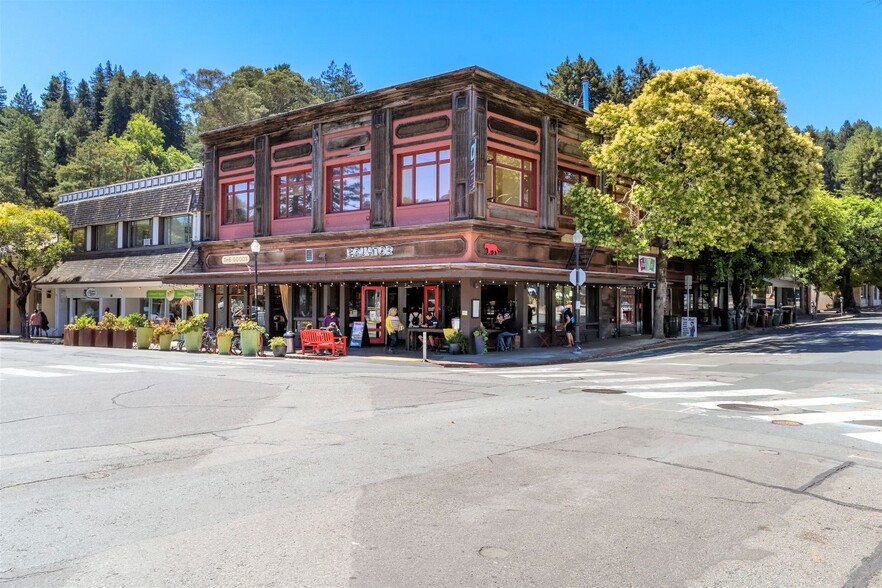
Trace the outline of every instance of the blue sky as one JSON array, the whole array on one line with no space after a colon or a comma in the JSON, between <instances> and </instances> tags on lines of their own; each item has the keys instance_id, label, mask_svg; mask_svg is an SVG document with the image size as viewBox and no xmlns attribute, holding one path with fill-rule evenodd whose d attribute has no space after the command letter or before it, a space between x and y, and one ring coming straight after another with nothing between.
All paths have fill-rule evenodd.
<instances>
[{"instance_id":1,"label":"blue sky","mask_svg":"<svg viewBox=\"0 0 882 588\"><path fill-rule=\"evenodd\" d=\"M216 68L229 72L244 64L266 67L285 62L307 77L319 74L331 60L349 63L366 89L375 89L475 64L537 89L545 74L568 56L593 56L606 72L620 64L628 70L641 55L667 70L700 64L726 74L751 73L778 86L793 125L839 128L844 120L866 119L876 126L882 124L882 0L719 0L487 1L394 2L385 0L342 0L335 2L188 0L0 0L0 82L11 96L25 83L38 100L51 75L65 69L75 82L89 77L96 64L109 60L127 70L152 71L178 81L181 69Z\"/></svg>"}]
</instances>

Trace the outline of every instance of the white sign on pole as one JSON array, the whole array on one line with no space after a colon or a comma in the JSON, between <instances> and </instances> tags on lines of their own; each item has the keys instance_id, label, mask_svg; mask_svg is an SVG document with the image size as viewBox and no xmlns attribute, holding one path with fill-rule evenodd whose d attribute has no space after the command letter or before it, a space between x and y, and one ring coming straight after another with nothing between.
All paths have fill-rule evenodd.
<instances>
[{"instance_id":1,"label":"white sign on pole","mask_svg":"<svg viewBox=\"0 0 882 588\"><path fill-rule=\"evenodd\" d=\"M687 290L692 288L693 282L693 276L689 275L685 275L685 287Z\"/></svg>"},{"instance_id":2,"label":"white sign on pole","mask_svg":"<svg viewBox=\"0 0 882 588\"><path fill-rule=\"evenodd\" d=\"M656 274L656 258L651 256L639 255L638 258L638 273L647 273Z\"/></svg>"},{"instance_id":3,"label":"white sign on pole","mask_svg":"<svg viewBox=\"0 0 882 588\"><path fill-rule=\"evenodd\" d=\"M225 265L236 265L247 264L251 261L251 256L247 254L241 254L237 255L227 255L221 257L221 263Z\"/></svg>"},{"instance_id":4,"label":"white sign on pole","mask_svg":"<svg viewBox=\"0 0 882 588\"><path fill-rule=\"evenodd\" d=\"M572 285L576 286L580 286L584 284L586 280L586 275L584 270L580 269L575 269L570 272L569 276L569 280Z\"/></svg>"},{"instance_id":5,"label":"white sign on pole","mask_svg":"<svg viewBox=\"0 0 882 588\"><path fill-rule=\"evenodd\" d=\"M680 336L688 338L697 338L697 317L681 317L681 331Z\"/></svg>"}]
</instances>

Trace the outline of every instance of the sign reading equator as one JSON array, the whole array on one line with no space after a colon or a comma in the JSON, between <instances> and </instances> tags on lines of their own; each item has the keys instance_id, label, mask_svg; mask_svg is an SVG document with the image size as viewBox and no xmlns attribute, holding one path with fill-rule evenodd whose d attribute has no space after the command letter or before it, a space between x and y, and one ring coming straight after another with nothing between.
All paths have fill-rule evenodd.
<instances>
[{"instance_id":1,"label":"sign reading equator","mask_svg":"<svg viewBox=\"0 0 882 588\"><path fill-rule=\"evenodd\" d=\"M227 255L221 257L221 263L225 265L237 265L246 264L250 262L251 256L246 254L241 254L237 255Z\"/></svg>"}]
</instances>

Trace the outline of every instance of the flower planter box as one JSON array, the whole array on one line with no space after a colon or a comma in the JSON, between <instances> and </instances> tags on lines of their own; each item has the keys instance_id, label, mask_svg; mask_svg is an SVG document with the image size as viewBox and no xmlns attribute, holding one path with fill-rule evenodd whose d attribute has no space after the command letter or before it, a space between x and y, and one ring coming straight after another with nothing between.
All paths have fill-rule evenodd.
<instances>
[{"instance_id":1,"label":"flower planter box","mask_svg":"<svg viewBox=\"0 0 882 588\"><path fill-rule=\"evenodd\" d=\"M149 349L153 334L153 327L138 327L136 330L136 341L138 349Z\"/></svg>"},{"instance_id":2,"label":"flower planter box","mask_svg":"<svg viewBox=\"0 0 882 588\"><path fill-rule=\"evenodd\" d=\"M109 329L94 329L94 346L99 347L108 348L112 346L112 336L113 330Z\"/></svg>"},{"instance_id":3,"label":"flower planter box","mask_svg":"<svg viewBox=\"0 0 882 588\"><path fill-rule=\"evenodd\" d=\"M94 344L95 330L90 328L88 328L79 330L78 346L92 347Z\"/></svg>"},{"instance_id":4,"label":"flower planter box","mask_svg":"<svg viewBox=\"0 0 882 588\"><path fill-rule=\"evenodd\" d=\"M184 333L184 344L185 348L188 353L198 353L201 351L201 347L203 331L199 329L199 331Z\"/></svg>"},{"instance_id":5,"label":"flower planter box","mask_svg":"<svg viewBox=\"0 0 882 588\"><path fill-rule=\"evenodd\" d=\"M243 356L250 357L254 357L257 355L260 344L261 336L261 332L254 330L249 330L241 331L240 329L240 337L242 352Z\"/></svg>"},{"instance_id":6,"label":"flower planter box","mask_svg":"<svg viewBox=\"0 0 882 588\"><path fill-rule=\"evenodd\" d=\"M159 342L159 347L160 351L169 351L170 349L172 339L174 335L170 334L162 334L158 336Z\"/></svg>"},{"instance_id":7,"label":"flower planter box","mask_svg":"<svg viewBox=\"0 0 882 588\"><path fill-rule=\"evenodd\" d=\"M230 355L231 346L232 340L232 336L224 337L219 336L217 339L217 353L220 355Z\"/></svg>"},{"instance_id":8,"label":"flower planter box","mask_svg":"<svg viewBox=\"0 0 882 588\"><path fill-rule=\"evenodd\" d=\"M79 343L79 329L65 329L63 333L63 342L65 346L77 346Z\"/></svg>"},{"instance_id":9,"label":"flower planter box","mask_svg":"<svg viewBox=\"0 0 882 588\"><path fill-rule=\"evenodd\" d=\"M112 345L114 348L127 349L131 349L134 345L136 336L135 331L131 330L112 330Z\"/></svg>"}]
</instances>

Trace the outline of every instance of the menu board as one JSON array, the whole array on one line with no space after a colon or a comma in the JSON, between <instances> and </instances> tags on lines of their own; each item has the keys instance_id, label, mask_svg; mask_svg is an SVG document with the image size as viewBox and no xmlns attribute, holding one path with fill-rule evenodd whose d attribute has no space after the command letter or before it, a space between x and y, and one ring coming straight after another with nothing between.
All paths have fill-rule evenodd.
<instances>
[{"instance_id":1,"label":"menu board","mask_svg":"<svg viewBox=\"0 0 882 588\"><path fill-rule=\"evenodd\" d=\"M365 327L365 322L353 322L352 325L349 342L350 347L362 347L362 343Z\"/></svg>"}]
</instances>

